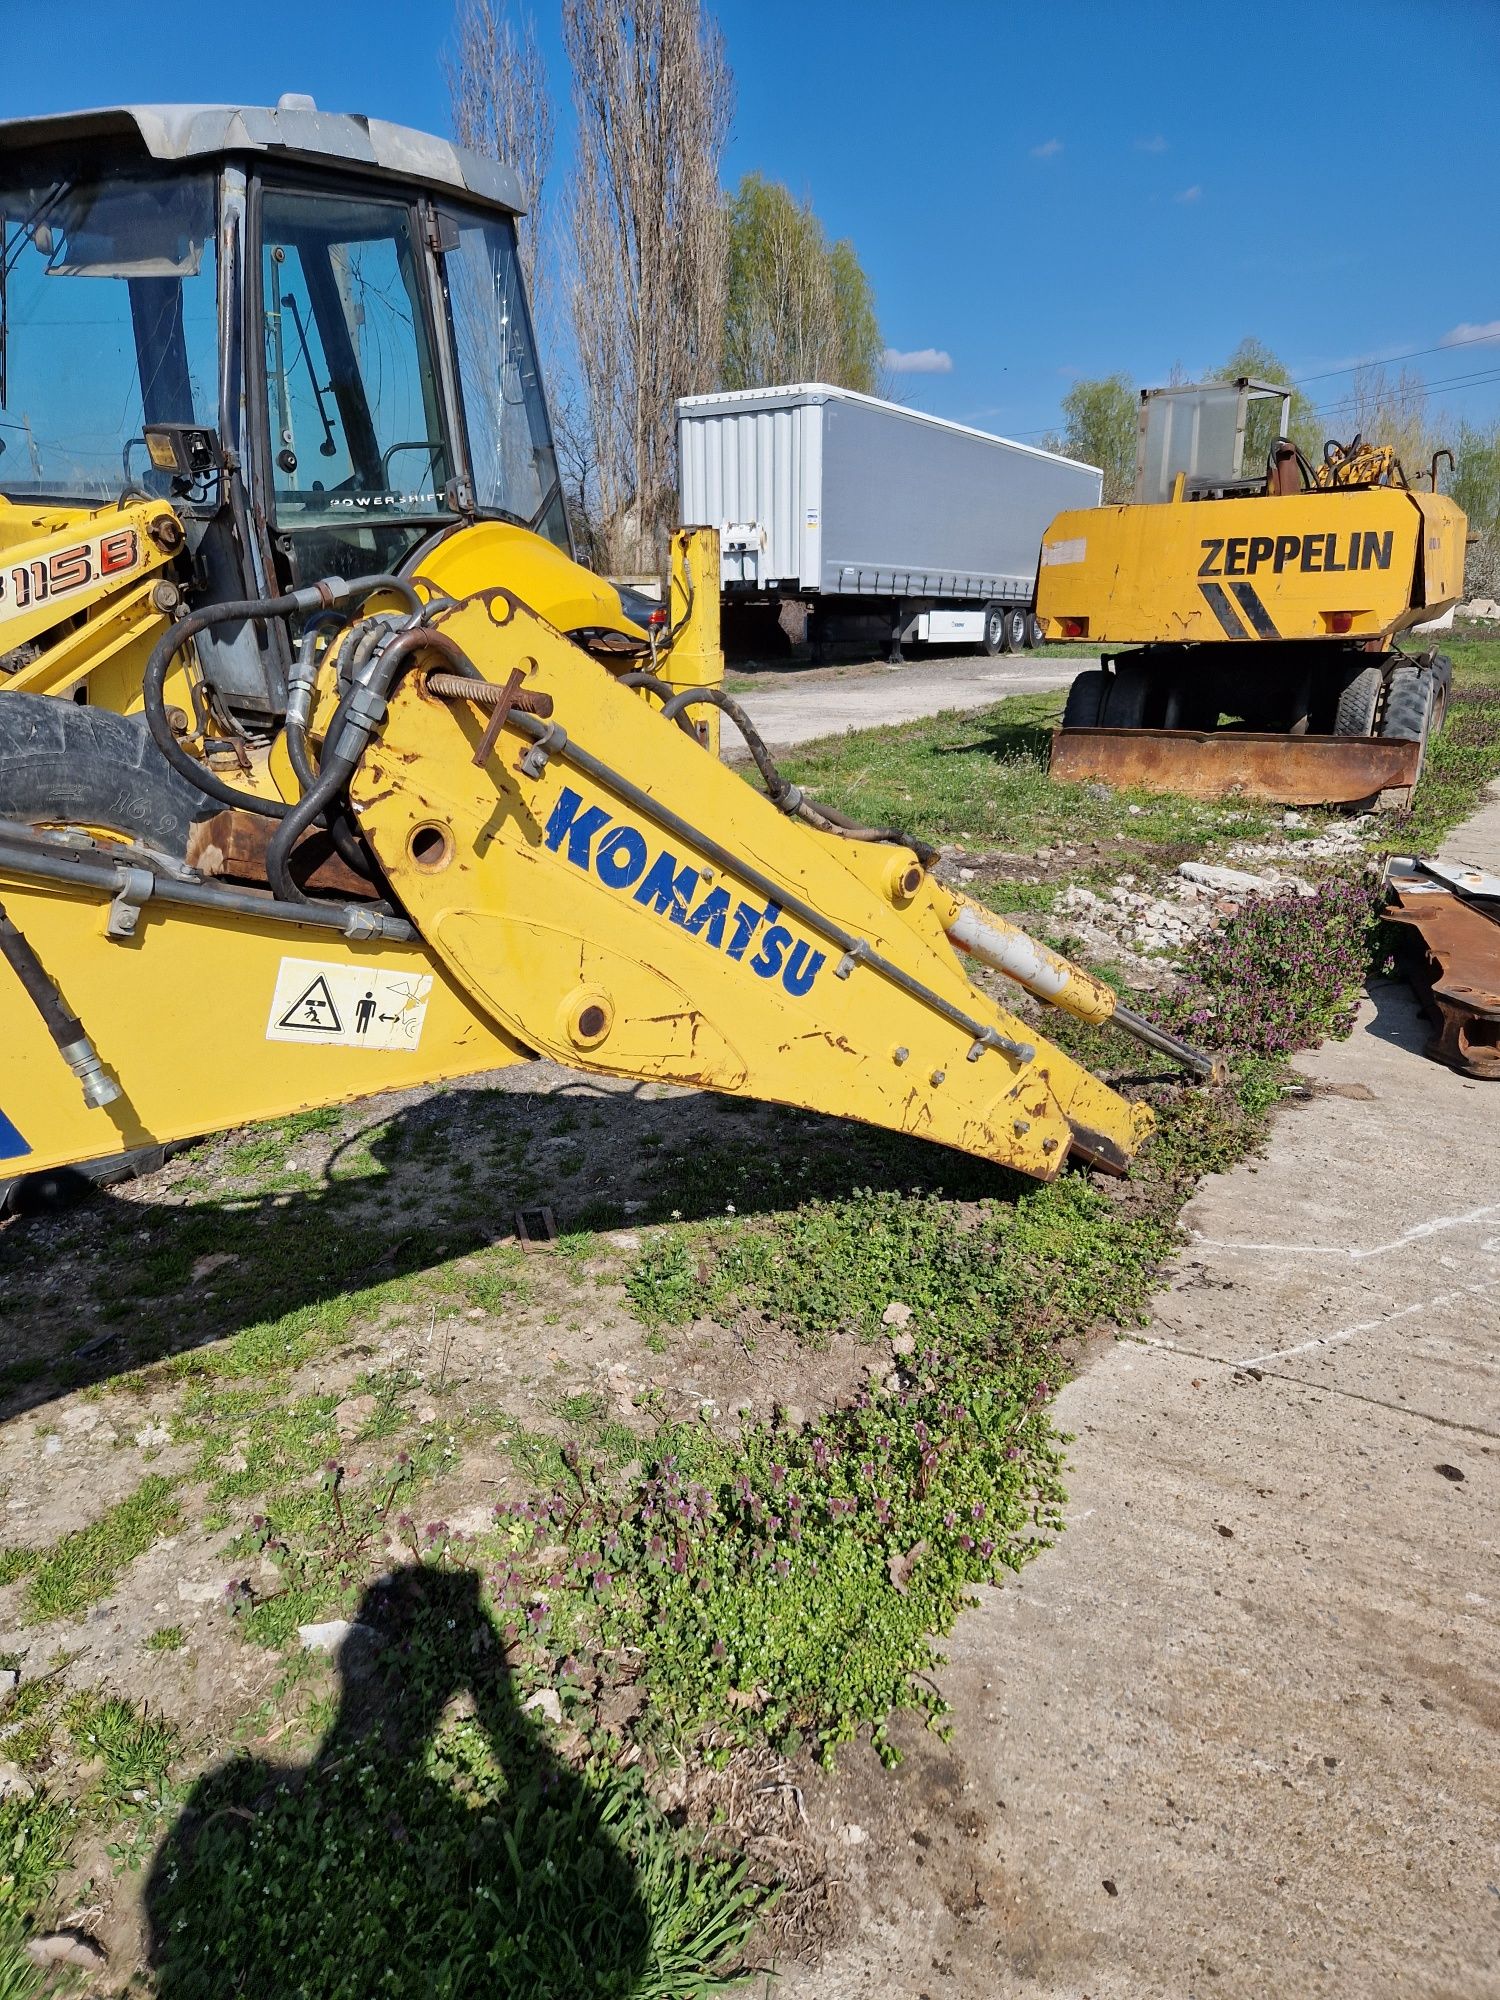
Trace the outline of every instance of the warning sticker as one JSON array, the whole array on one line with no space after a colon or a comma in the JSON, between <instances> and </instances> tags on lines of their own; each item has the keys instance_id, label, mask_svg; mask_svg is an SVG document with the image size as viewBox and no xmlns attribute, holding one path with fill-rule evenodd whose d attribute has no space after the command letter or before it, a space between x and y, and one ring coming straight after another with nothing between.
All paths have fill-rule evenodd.
<instances>
[{"instance_id":1,"label":"warning sticker","mask_svg":"<svg viewBox=\"0 0 1500 2000\"><path fill-rule=\"evenodd\" d=\"M430 975L283 957L270 1009L266 1039L363 1048L387 1052L417 1049L432 981Z\"/></svg>"},{"instance_id":2,"label":"warning sticker","mask_svg":"<svg viewBox=\"0 0 1500 2000\"><path fill-rule=\"evenodd\" d=\"M1086 538L1081 537L1043 544L1040 559L1040 567L1064 566L1081 563L1086 560L1087 545Z\"/></svg>"}]
</instances>

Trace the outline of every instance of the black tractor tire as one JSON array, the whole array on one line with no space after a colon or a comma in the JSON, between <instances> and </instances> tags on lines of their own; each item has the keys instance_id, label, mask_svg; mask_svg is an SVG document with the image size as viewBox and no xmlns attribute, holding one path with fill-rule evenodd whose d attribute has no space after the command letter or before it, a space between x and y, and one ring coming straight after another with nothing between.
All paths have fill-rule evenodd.
<instances>
[{"instance_id":1,"label":"black tractor tire","mask_svg":"<svg viewBox=\"0 0 1500 2000\"><path fill-rule=\"evenodd\" d=\"M1094 728L1099 726L1108 685L1108 677L1102 670L1092 669L1078 673L1068 688L1062 718L1062 728Z\"/></svg>"},{"instance_id":2,"label":"black tractor tire","mask_svg":"<svg viewBox=\"0 0 1500 2000\"><path fill-rule=\"evenodd\" d=\"M1110 728L1144 728L1156 726L1153 710L1158 689L1156 679L1143 667L1117 665L1109 679L1101 715L1101 725Z\"/></svg>"},{"instance_id":3,"label":"black tractor tire","mask_svg":"<svg viewBox=\"0 0 1500 2000\"><path fill-rule=\"evenodd\" d=\"M161 757L142 719L53 697L4 692L0 697L0 818L50 825L73 825L117 832L177 860L185 857L193 821L211 816L217 808Z\"/></svg>"},{"instance_id":4,"label":"black tractor tire","mask_svg":"<svg viewBox=\"0 0 1500 2000\"><path fill-rule=\"evenodd\" d=\"M1429 740L1438 736L1444 726L1452 688L1453 664L1450 656L1435 654L1432 661L1432 672L1434 683L1434 707L1429 729Z\"/></svg>"},{"instance_id":5,"label":"black tractor tire","mask_svg":"<svg viewBox=\"0 0 1500 2000\"><path fill-rule=\"evenodd\" d=\"M983 616L983 631L981 643L985 654L990 657L998 657L1008 651L1007 636L1006 607L998 602L985 605Z\"/></svg>"},{"instance_id":6,"label":"black tractor tire","mask_svg":"<svg viewBox=\"0 0 1500 2000\"><path fill-rule=\"evenodd\" d=\"M1391 670L1386 686L1386 693L1378 733L1385 738L1425 743L1430 732L1435 702L1435 682L1433 674L1425 667L1402 661Z\"/></svg>"},{"instance_id":7,"label":"black tractor tire","mask_svg":"<svg viewBox=\"0 0 1500 2000\"><path fill-rule=\"evenodd\" d=\"M1376 734L1381 701L1385 686L1385 674L1382 665L1370 664L1357 670L1345 684L1338 696L1334 714L1333 733L1341 737L1368 737Z\"/></svg>"},{"instance_id":8,"label":"black tractor tire","mask_svg":"<svg viewBox=\"0 0 1500 2000\"><path fill-rule=\"evenodd\" d=\"M1027 632L1026 645L1029 650L1035 650L1045 644L1045 634L1040 620L1034 612L1027 612Z\"/></svg>"}]
</instances>

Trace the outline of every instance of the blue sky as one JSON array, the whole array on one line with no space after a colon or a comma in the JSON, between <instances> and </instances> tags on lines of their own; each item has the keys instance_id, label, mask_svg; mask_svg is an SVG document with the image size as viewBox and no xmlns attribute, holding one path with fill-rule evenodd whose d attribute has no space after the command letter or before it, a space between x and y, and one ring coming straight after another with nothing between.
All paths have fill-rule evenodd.
<instances>
[{"instance_id":1,"label":"blue sky","mask_svg":"<svg viewBox=\"0 0 1500 2000\"><path fill-rule=\"evenodd\" d=\"M1173 363L1206 373L1248 332L1270 342L1323 406L1347 393L1349 363L1434 348L1408 364L1432 383L1433 404L1476 421L1500 414L1499 150L1494 140L1500 0L1264 0L1254 9L1166 0L862 0L722 0L717 9L736 78L736 113L725 178L754 167L810 195L831 231L852 238L875 285L882 326L892 348L937 364L893 378L901 400L1017 436L1052 424L1072 377L1122 370L1143 384L1163 379ZM298 6L175 7L167 33L151 34L112 0L6 0L0 116L138 99L273 101L284 88L309 91L322 103L446 131L447 97L436 53L451 28L449 0L309 0ZM566 90L553 0L532 4L559 95Z\"/></svg>"}]
</instances>

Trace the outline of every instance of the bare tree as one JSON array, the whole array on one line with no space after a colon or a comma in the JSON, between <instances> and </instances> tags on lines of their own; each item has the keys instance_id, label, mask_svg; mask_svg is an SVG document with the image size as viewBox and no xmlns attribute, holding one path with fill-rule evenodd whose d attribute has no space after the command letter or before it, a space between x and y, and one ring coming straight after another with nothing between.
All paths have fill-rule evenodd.
<instances>
[{"instance_id":1,"label":"bare tree","mask_svg":"<svg viewBox=\"0 0 1500 2000\"><path fill-rule=\"evenodd\" d=\"M508 165L517 174L529 210L518 231L522 265L535 316L542 322L544 301L550 287L547 256L537 256L543 241L544 191L553 151L555 122L547 78L531 15L523 13L513 19L505 0L460 0L455 22L456 48L442 57L455 135L461 145Z\"/></svg>"},{"instance_id":2,"label":"bare tree","mask_svg":"<svg viewBox=\"0 0 1500 2000\"><path fill-rule=\"evenodd\" d=\"M676 398L715 385L723 333L726 229L718 169L729 125L732 85L720 33L698 0L563 0L563 31L572 70L578 133L569 205L575 260L570 300L579 380L586 410L603 558L615 570L654 566L673 512Z\"/></svg>"},{"instance_id":3,"label":"bare tree","mask_svg":"<svg viewBox=\"0 0 1500 2000\"><path fill-rule=\"evenodd\" d=\"M1359 434L1367 444L1391 444L1413 484L1432 458L1433 443L1430 433L1426 384L1404 366L1394 376L1381 364L1368 364L1354 370L1350 391L1329 413L1330 430L1342 439Z\"/></svg>"}]
</instances>

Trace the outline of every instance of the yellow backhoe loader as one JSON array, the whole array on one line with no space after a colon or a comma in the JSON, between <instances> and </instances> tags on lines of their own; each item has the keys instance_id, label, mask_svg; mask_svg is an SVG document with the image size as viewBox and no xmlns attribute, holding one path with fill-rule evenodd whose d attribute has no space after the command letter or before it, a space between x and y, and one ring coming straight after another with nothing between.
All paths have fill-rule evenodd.
<instances>
[{"instance_id":1,"label":"yellow backhoe loader","mask_svg":"<svg viewBox=\"0 0 1500 2000\"><path fill-rule=\"evenodd\" d=\"M1051 523L1041 550L1037 608L1048 640L1129 646L1074 679L1053 748L1051 771L1059 781L1098 780L1212 797L1231 792L1292 804L1395 805L1407 801L1446 706L1452 664L1414 631L1440 618L1461 596L1467 523L1458 505L1437 490L1438 452L1428 470L1430 491L1414 489L1390 446L1329 442L1315 467L1288 437L1290 390L1245 378L1142 393L1135 492L1131 503L1066 513Z\"/></svg>"},{"instance_id":2,"label":"yellow backhoe loader","mask_svg":"<svg viewBox=\"0 0 1500 2000\"><path fill-rule=\"evenodd\" d=\"M286 98L275 108L137 107L0 125L0 1178L108 1159L249 1120L544 1056L587 1070L752 1095L866 1120L1050 1178L1072 1154L1123 1170L1151 1120L968 978L968 956L1087 1021L1113 1020L1199 1074L1207 1060L1120 1007L1109 987L942 886L930 850L893 829L858 827L786 783L750 730L763 791L718 760L719 719L749 724L722 687L713 532L678 530L662 608L626 595L575 562L515 243L521 193L509 171L423 134Z\"/></svg>"}]
</instances>

